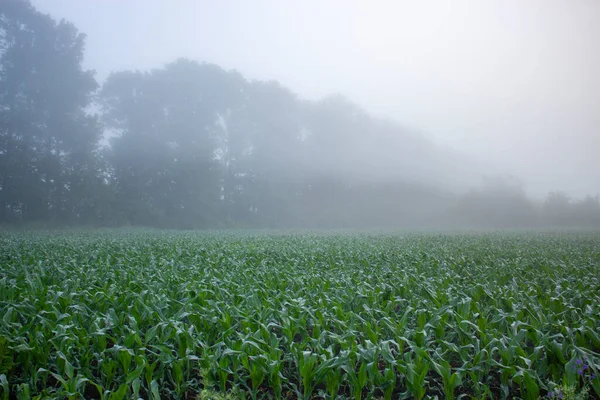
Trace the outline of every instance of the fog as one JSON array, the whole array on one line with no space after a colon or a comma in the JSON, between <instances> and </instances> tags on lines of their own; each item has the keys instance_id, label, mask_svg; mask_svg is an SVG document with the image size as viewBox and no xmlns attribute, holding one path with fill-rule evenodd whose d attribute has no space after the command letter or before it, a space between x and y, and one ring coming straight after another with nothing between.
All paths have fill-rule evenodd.
<instances>
[{"instance_id":1,"label":"fog","mask_svg":"<svg viewBox=\"0 0 600 400\"><path fill-rule=\"evenodd\" d=\"M156 68L181 56L215 63L226 69L237 69L249 78L277 80L303 97L317 99L333 93L343 93L370 112L393 119L424 132L438 143L521 178L529 194L543 197L548 191L562 189L576 196L600 193L600 158L596 155L600 147L600 61L598 50L600 3L594 0L468 1L310 1L294 2L263 1L179 1L175 4L158 0L109 1L37 0L33 2L40 10L74 22L88 37L84 66L97 70L99 81L115 70Z\"/></svg>"},{"instance_id":2,"label":"fog","mask_svg":"<svg viewBox=\"0 0 600 400\"><path fill-rule=\"evenodd\" d=\"M594 0L466 1L302 1L114 1L32 0L32 6L55 21L65 19L86 36L63 33L34 11L15 11L20 0L6 0L1 41L3 136L0 223L45 220L57 222L201 227L206 226L486 226L593 225L599 223L600 165L600 84L598 48L600 3ZM44 38L54 28L58 39L44 47L10 25L12 20L20 22L33 37ZM47 105L64 96L75 99L65 107ZM28 128L20 125L25 111L36 114ZM25 190L21 182L38 182ZM22 144L27 134L38 139ZM46 147L46 158L35 155Z\"/></svg>"}]
</instances>

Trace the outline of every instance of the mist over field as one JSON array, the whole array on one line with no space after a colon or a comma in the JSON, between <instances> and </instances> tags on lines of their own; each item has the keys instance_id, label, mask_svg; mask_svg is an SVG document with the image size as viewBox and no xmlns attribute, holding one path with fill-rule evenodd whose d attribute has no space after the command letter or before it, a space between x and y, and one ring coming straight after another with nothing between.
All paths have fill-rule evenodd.
<instances>
[{"instance_id":1,"label":"mist over field","mask_svg":"<svg viewBox=\"0 0 600 400\"><path fill-rule=\"evenodd\" d=\"M600 95L599 58L595 50L600 6L597 1L399 2L250 2L142 1L4 0L0 5L0 223L4 226L143 226L167 228L515 228L600 226L600 130Z\"/></svg>"},{"instance_id":2,"label":"mist over field","mask_svg":"<svg viewBox=\"0 0 600 400\"><path fill-rule=\"evenodd\" d=\"M600 46L600 0L325 0L0 0L0 399L341 400L474 399L573 400L600 399Z\"/></svg>"}]
</instances>

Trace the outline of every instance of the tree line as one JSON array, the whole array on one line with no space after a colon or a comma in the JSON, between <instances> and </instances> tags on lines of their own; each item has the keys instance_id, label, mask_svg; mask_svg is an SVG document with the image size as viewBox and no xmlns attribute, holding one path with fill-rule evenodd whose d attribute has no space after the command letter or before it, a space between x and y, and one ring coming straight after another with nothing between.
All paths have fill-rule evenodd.
<instances>
[{"instance_id":1,"label":"tree line","mask_svg":"<svg viewBox=\"0 0 600 400\"><path fill-rule=\"evenodd\" d=\"M244 227L441 227L600 226L600 208L598 196L572 202L563 192L551 193L542 205L531 201L519 186L500 182L485 184L465 193L455 188L472 170L420 135L396 123L373 117L343 96L335 95L319 101L305 101L277 82L251 81L235 71L227 71L216 65L181 59L150 71L121 71L112 73L100 86L92 71L82 68L86 37L67 21L57 21L39 12L26 0L5 0L0 7L0 225L28 225L147 226L171 228Z\"/></svg>"}]
</instances>

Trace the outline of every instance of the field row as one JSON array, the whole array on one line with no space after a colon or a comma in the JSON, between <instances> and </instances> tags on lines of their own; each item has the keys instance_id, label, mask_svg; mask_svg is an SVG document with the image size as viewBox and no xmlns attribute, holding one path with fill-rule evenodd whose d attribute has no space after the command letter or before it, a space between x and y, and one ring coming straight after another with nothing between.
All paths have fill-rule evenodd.
<instances>
[{"instance_id":1,"label":"field row","mask_svg":"<svg viewBox=\"0 0 600 400\"><path fill-rule=\"evenodd\" d=\"M422 234L216 233L137 231L103 231L55 234L0 234L0 389L4 398L236 398L385 398L501 398L565 397L570 391L598 398L600 389L600 233Z\"/></svg>"}]
</instances>

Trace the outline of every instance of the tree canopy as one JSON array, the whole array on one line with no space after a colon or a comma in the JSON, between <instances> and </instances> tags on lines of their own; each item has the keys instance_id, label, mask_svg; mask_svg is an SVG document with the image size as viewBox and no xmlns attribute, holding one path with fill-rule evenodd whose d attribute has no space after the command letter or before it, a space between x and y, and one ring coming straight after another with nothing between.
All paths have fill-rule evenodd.
<instances>
[{"instance_id":1,"label":"tree canopy","mask_svg":"<svg viewBox=\"0 0 600 400\"><path fill-rule=\"evenodd\" d=\"M508 227L551 225L600 225L600 209L598 196L574 202L561 192L551 193L543 205L530 200L518 184L495 181L467 191L457 185L471 172L463 160L429 141L422 135L394 122L374 117L342 95L333 95L319 101L305 101L277 82L248 80L237 71L227 71L216 65L181 59L150 71L120 71L112 73L100 86L92 72L82 67L86 37L67 21L56 21L34 9L27 0L7 0L0 9L0 224L47 224L122 225L185 228L220 227L414 227L453 226Z\"/></svg>"}]
</instances>

